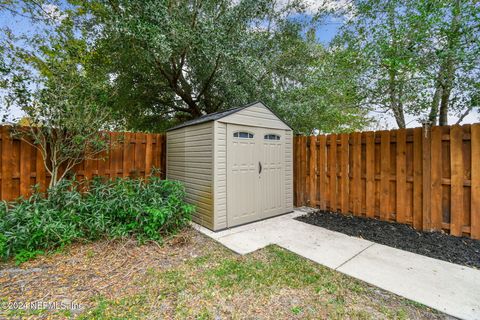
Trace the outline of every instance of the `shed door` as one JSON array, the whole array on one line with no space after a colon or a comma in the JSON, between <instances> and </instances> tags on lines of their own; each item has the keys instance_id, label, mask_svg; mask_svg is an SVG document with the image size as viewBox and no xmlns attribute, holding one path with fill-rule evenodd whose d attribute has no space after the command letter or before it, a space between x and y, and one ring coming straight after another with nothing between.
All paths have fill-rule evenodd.
<instances>
[{"instance_id":1,"label":"shed door","mask_svg":"<svg viewBox=\"0 0 480 320\"><path fill-rule=\"evenodd\" d=\"M262 140L261 147L261 155L260 159L262 166L262 170L260 176L260 202L262 213L262 218L265 218L280 214L285 212L284 208L285 186L285 169L284 165L285 157L285 139L283 130L273 130L263 129L263 134L258 138Z\"/></svg>"},{"instance_id":2,"label":"shed door","mask_svg":"<svg viewBox=\"0 0 480 320\"><path fill-rule=\"evenodd\" d=\"M284 131L280 130L251 127L227 124L227 219L229 227L273 216L284 212L284 190L285 186L284 151Z\"/></svg>"}]
</instances>

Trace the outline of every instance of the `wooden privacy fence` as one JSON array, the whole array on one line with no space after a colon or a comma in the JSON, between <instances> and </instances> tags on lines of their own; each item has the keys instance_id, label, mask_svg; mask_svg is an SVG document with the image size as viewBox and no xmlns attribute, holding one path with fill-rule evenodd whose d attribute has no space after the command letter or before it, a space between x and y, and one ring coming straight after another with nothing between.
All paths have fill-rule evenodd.
<instances>
[{"instance_id":1,"label":"wooden privacy fence","mask_svg":"<svg viewBox=\"0 0 480 320\"><path fill-rule=\"evenodd\" d=\"M305 205L327 210L408 224L419 230L444 230L455 236L465 235L480 240L480 124L459 126L443 126L385 131L322 135L317 137L296 136L294 142L294 193L295 205L300 206Z\"/></svg>"},{"instance_id":2,"label":"wooden privacy fence","mask_svg":"<svg viewBox=\"0 0 480 320\"><path fill-rule=\"evenodd\" d=\"M166 158L165 136L161 134L135 133L124 132L109 132L112 147L108 154L104 153L98 160L86 160L75 167L73 171L79 179L90 179L95 176L103 176L108 178L123 177L141 177L150 174L152 168L158 168L163 176L165 176ZM50 177L46 171L41 154L37 149L27 142L17 138L11 138L11 126L0 126L1 133L0 137L1 165L0 190L1 200L13 200L21 195L26 196L30 194L32 186L38 184L41 190L45 190L49 183Z\"/></svg>"}]
</instances>

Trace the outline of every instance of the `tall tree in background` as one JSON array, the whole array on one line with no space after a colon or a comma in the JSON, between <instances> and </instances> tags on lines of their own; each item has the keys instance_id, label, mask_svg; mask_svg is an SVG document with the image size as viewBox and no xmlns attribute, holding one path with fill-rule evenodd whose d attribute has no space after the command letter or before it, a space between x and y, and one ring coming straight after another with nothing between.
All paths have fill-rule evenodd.
<instances>
[{"instance_id":1,"label":"tall tree in background","mask_svg":"<svg viewBox=\"0 0 480 320\"><path fill-rule=\"evenodd\" d=\"M193 118L259 99L270 100L276 89L287 83L297 81L295 69L302 69L302 64L292 65L284 70L285 63L280 57L296 50L302 23L288 20L288 16L302 11L302 3L296 2L279 9L272 0L259 1L243 0L235 4L226 0L167 1L163 0L131 1L109 1L93 0L86 5L87 11L95 18L87 23L101 25L101 33L96 36L95 50L102 61L98 65L111 74L116 87L114 105L120 118L125 119L127 126L136 129L159 129L159 125L167 126L171 123Z\"/></svg>"},{"instance_id":2,"label":"tall tree in background","mask_svg":"<svg viewBox=\"0 0 480 320\"><path fill-rule=\"evenodd\" d=\"M295 86L284 91L280 99L280 113L299 133L310 134L312 129L316 128L323 132L346 132L363 129L370 124L370 119L367 114L370 109L368 105L361 104L365 100L361 95L362 90L358 87L360 83L359 79L365 70L365 64L356 50L340 48L333 45L329 48L325 48L311 40L310 44L316 58L309 62L308 69L300 86Z\"/></svg>"},{"instance_id":3,"label":"tall tree in background","mask_svg":"<svg viewBox=\"0 0 480 320\"><path fill-rule=\"evenodd\" d=\"M315 35L318 21L305 12L306 4L300 0L280 4L274 0L218 0L147 0L143 1L111 0L60 1L54 5L42 0L6 1L3 10L17 10L33 16L32 22L45 24L44 17L48 17L48 33L32 36L24 34L18 50L11 50L13 59L19 58L33 74L40 74L47 79L54 79L54 73L44 72L42 63L35 63L14 55L23 50L22 45L28 42L29 55L40 61L48 60L71 65L70 52L75 54L74 62L79 75L106 90L102 106L112 112L114 123L130 130L160 131L182 121L232 107L236 107L255 100L262 100L286 118L298 132L308 133L315 127L327 131L341 131L361 128L366 122L365 112L361 105L355 80L359 76L358 68L344 58L355 53L341 48L327 49L318 42ZM52 86L56 81L43 81L41 85ZM64 39L59 46L55 39Z\"/></svg>"},{"instance_id":4,"label":"tall tree in background","mask_svg":"<svg viewBox=\"0 0 480 320\"><path fill-rule=\"evenodd\" d=\"M399 128L406 127L405 114L416 115L418 120L443 125L448 124L448 114L456 115L461 120L474 108L478 108L479 58L480 41L479 32L480 7L472 1L457 0L423 1L397 0L382 1L378 0L355 0L356 5L350 21L345 27L337 40L345 45L361 52L368 66L364 75L362 82L368 104L392 112Z\"/></svg>"},{"instance_id":5,"label":"tall tree in background","mask_svg":"<svg viewBox=\"0 0 480 320\"><path fill-rule=\"evenodd\" d=\"M319 104L313 100L308 103L310 112L304 113L305 108L294 102L294 96L298 96L298 88L306 88L312 85L314 74L311 68L318 68L317 60L326 57L325 50L316 42L307 40L305 34L316 27L314 21L304 17L305 4L301 1L292 1L282 7L272 0L244 0L236 2L225 0L168 1L162 0L132 1L111 1L91 0L85 7L85 12L94 18L86 23L87 28L95 31L95 51L102 62L96 63L112 76L116 96L112 103L120 119L124 119L127 127L135 129L159 130L178 122L221 110L242 105L255 100L262 100L286 117L299 131L309 125L311 129L322 125L333 130L340 126L346 126L355 118L363 118L364 114L359 110L349 108L349 117L338 118L337 105ZM99 34L95 28L88 27L89 23L102 26ZM322 91L311 89L310 98Z\"/></svg>"}]
</instances>

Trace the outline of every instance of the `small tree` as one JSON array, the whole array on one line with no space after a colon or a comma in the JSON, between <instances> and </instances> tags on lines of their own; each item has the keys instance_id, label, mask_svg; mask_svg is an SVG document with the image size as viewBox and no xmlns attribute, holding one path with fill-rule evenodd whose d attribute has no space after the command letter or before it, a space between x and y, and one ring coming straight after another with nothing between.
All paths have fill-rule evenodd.
<instances>
[{"instance_id":1,"label":"small tree","mask_svg":"<svg viewBox=\"0 0 480 320\"><path fill-rule=\"evenodd\" d=\"M46 170L51 176L49 187L53 187L57 184L78 164L87 159L97 159L110 145L109 136L104 130L108 128L110 113L106 101L111 89L107 80L88 73L83 67L83 63L86 58L86 43L75 38L72 32L65 31L55 39L50 39L51 46L42 46L34 53L23 48L15 48L11 55L16 58L8 79L8 94L6 98L7 108L15 106L23 111L23 119L29 121L22 121L13 128L13 134L36 147L42 155ZM67 50L64 45L67 41L69 45Z\"/></svg>"},{"instance_id":2,"label":"small tree","mask_svg":"<svg viewBox=\"0 0 480 320\"><path fill-rule=\"evenodd\" d=\"M83 98L79 99L77 90L83 87L79 83L71 82L67 79L63 79L54 86L39 91L30 102L22 107L29 120L29 126L18 125L14 127L13 134L28 142L37 148L42 156L46 170L51 176L49 187L53 187L59 182L78 164L87 159L98 159L103 151L107 150L110 144L109 135L102 130L107 122L108 116L97 102L94 88L89 88L91 92L85 92ZM88 90L86 87L81 90Z\"/></svg>"}]
</instances>

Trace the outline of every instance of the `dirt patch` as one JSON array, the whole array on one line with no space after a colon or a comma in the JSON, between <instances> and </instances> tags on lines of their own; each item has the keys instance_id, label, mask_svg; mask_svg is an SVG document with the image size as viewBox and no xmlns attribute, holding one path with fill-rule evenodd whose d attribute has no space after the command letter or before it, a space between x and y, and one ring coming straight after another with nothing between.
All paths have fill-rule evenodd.
<instances>
[{"instance_id":1,"label":"dirt patch","mask_svg":"<svg viewBox=\"0 0 480 320\"><path fill-rule=\"evenodd\" d=\"M456 237L440 232L419 232L408 225L389 222L366 218L323 211L317 211L297 218L297 220L310 224L323 227L327 229L343 233L352 236L358 237L392 247L438 259L458 264L476 268L480 268L480 240L475 240L464 237Z\"/></svg>"},{"instance_id":2,"label":"dirt patch","mask_svg":"<svg viewBox=\"0 0 480 320\"><path fill-rule=\"evenodd\" d=\"M209 249L199 244L203 239L198 233L192 230L188 230L170 239L162 246L154 242L150 242L140 246L134 239L112 240L106 240L84 244L76 243L57 253L40 256L36 259L22 264L19 268L11 263L0 265L0 296L4 299L5 309L24 308L24 309L50 307L57 310L62 303L69 307L73 302L74 306L71 311L80 313L96 305L96 301L92 297L102 297L106 299L114 299L120 296L132 295L138 293L141 288L138 284L151 269L162 268L172 268L189 259L202 255L203 251Z\"/></svg>"},{"instance_id":3,"label":"dirt patch","mask_svg":"<svg viewBox=\"0 0 480 320\"><path fill-rule=\"evenodd\" d=\"M239 256L211 239L190 228L161 246L154 243L139 245L133 240L101 241L94 243L73 245L60 252L41 257L17 267L10 263L0 266L0 290L2 306L0 319L220 319L316 319L320 318L337 319L353 318L438 319L449 318L443 314L352 278L303 258L277 246L270 246L245 256ZM73 303L81 308L51 309L7 309L8 303L16 302L27 303L35 301Z\"/></svg>"}]
</instances>

